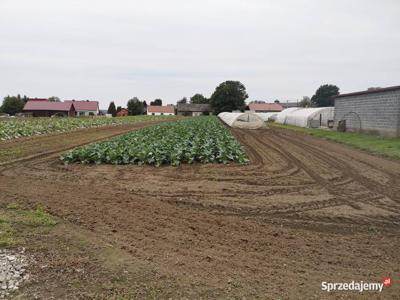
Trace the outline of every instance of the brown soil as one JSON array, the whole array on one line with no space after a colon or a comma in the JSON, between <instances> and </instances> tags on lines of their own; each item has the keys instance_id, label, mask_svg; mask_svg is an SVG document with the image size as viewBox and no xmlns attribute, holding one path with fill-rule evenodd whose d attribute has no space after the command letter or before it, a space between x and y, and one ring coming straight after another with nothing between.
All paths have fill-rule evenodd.
<instances>
[{"instance_id":1,"label":"brown soil","mask_svg":"<svg viewBox=\"0 0 400 300\"><path fill-rule=\"evenodd\" d=\"M0 175L0 203L17 202L25 206L43 205L47 210L65 221L64 229L49 241L49 245L62 236L71 235L70 240L77 240L76 235L84 236L89 243L55 250L58 264L40 273L47 281L28 284L22 291L25 296L31 290L45 298L52 296L59 298L130 296L140 298L238 298L283 299L360 298L396 299L400 293L399 277L400 265L400 162L373 156L345 146L284 130L264 129L251 131L239 130L232 131L245 147L252 163L246 165L186 165L179 167L64 165L58 160L59 153L44 155L3 166ZM347 282L352 281L381 282L384 276L392 276L393 286L384 288L383 293L321 292L321 282ZM82 256L84 260L81 266L85 271L78 277L58 272L57 266L67 268ZM74 250L77 257L70 257ZM82 133L80 142L86 138Z\"/></svg>"}]
</instances>

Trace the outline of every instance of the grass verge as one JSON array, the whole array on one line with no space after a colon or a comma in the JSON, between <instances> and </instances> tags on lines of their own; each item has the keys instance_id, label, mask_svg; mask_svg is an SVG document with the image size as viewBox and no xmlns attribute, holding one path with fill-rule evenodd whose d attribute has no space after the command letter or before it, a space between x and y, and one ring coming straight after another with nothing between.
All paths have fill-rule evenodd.
<instances>
[{"instance_id":1,"label":"grass verge","mask_svg":"<svg viewBox=\"0 0 400 300\"><path fill-rule=\"evenodd\" d=\"M400 159L400 138L388 138L377 136L364 134L344 132L340 132L321 129L317 129L305 128L289 125L285 125L276 123L271 123L270 126L274 128L280 128L287 129L305 134L311 135L316 137L341 143L351 146L355 148L367 151L374 154L377 154L397 159Z\"/></svg>"},{"instance_id":2,"label":"grass verge","mask_svg":"<svg viewBox=\"0 0 400 300\"><path fill-rule=\"evenodd\" d=\"M45 233L57 223L57 221L41 207L31 210L22 209L17 203L9 203L4 208L0 208L0 248L12 247L22 243L24 238L24 237L41 233Z\"/></svg>"}]
</instances>

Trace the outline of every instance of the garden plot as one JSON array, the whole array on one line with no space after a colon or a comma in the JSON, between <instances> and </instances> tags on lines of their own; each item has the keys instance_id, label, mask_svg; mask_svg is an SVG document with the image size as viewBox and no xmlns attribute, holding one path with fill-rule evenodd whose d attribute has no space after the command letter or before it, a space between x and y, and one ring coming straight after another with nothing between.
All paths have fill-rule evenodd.
<instances>
[{"instance_id":1,"label":"garden plot","mask_svg":"<svg viewBox=\"0 0 400 300\"><path fill-rule=\"evenodd\" d=\"M162 118L167 118L169 117L151 116L132 116L130 117L111 118L103 117L93 117L71 118L30 118L6 120L0 121L0 140L8 140L17 138L51 133L71 131L77 129L96 127L111 125L119 125L139 122L156 120Z\"/></svg>"},{"instance_id":2,"label":"garden plot","mask_svg":"<svg viewBox=\"0 0 400 300\"><path fill-rule=\"evenodd\" d=\"M345 282L360 280L377 283L384 277L391 277L394 283L399 281L400 252L399 218L400 214L400 163L321 139L280 128L250 130L228 129L245 148L250 164L186 164L179 167L154 168L147 166L102 164L98 165L62 164L58 156L72 147L98 141L100 132L113 129L115 135L132 131L121 131L122 125L28 139L30 149L35 149L33 142L43 145L44 137L54 151L43 155L43 147L37 149L38 156L0 166L0 202L10 210L10 200L26 208L44 207L49 214L58 217L59 225L33 227L40 232L53 228L49 234L33 234L26 237L27 253L35 254L28 270L31 280L25 281L14 295L22 299L35 297L46 299L167 299L171 298L252 299L326 299L328 294L320 289L322 281ZM400 285L394 284L376 295L383 299L398 299ZM358 293L334 294L336 298L357 297ZM124 130L135 130L151 124L128 125ZM3 221L4 229L13 223ZM25 139L10 144L24 143ZM60 145L60 139L69 143ZM111 138L103 133L101 138ZM197 133L203 134L202 126Z\"/></svg>"},{"instance_id":3,"label":"garden plot","mask_svg":"<svg viewBox=\"0 0 400 300\"><path fill-rule=\"evenodd\" d=\"M108 141L93 144L74 149L62 155L61 158L65 163L71 163L78 162L82 163L109 164L147 164L159 166L165 164L178 165L182 163L192 163L196 162L207 163L227 163L231 162L240 163L246 163L248 160L241 146L231 134L216 117L196 117L172 123L166 123L132 132L128 134L114 138Z\"/></svg>"}]
</instances>

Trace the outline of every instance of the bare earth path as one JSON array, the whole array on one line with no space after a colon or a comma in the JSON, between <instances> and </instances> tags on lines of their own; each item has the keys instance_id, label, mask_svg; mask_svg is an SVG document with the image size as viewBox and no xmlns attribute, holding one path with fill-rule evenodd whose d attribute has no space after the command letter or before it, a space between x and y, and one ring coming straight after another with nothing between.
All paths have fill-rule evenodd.
<instances>
[{"instance_id":1,"label":"bare earth path","mask_svg":"<svg viewBox=\"0 0 400 300\"><path fill-rule=\"evenodd\" d=\"M291 299L371 297L385 299L396 299L400 293L399 277L400 265L400 162L383 159L337 144L284 130L236 130L232 131L245 147L252 162L247 165L199 165L175 167L123 166L102 165L98 166L70 165L65 167L57 158L59 153L48 154L0 168L0 203L7 203L11 200L28 206L43 205L53 214L95 236L98 243L110 244L124 256L124 263L130 274L124 287L138 297L173 298L230 298ZM384 276L391 276L394 284L383 290L382 294L369 292L363 294L346 292L328 293L321 290L321 282L347 282L352 281L381 282ZM83 286L57 292L67 298L83 292ZM89 257L93 248L88 248ZM106 291L114 295L117 291Z\"/></svg>"}]
</instances>

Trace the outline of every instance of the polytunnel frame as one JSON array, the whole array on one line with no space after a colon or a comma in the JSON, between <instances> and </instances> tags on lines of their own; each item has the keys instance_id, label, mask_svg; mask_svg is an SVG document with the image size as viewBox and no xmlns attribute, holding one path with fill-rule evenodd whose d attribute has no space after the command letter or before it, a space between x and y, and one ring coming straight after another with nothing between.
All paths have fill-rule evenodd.
<instances>
[{"instance_id":1,"label":"polytunnel frame","mask_svg":"<svg viewBox=\"0 0 400 300\"><path fill-rule=\"evenodd\" d=\"M357 128L350 128L352 129L348 132L354 131L357 132L361 132L362 130L362 122L361 118L358 113L351 111L349 112L348 112L344 115L343 116L339 121L345 121L346 123L345 127L345 131L348 131L347 125L347 121L349 116L356 116L356 118L359 124L359 127Z\"/></svg>"},{"instance_id":2,"label":"polytunnel frame","mask_svg":"<svg viewBox=\"0 0 400 300\"><path fill-rule=\"evenodd\" d=\"M318 128L322 126L327 126L328 120L331 120L331 116L333 118L334 111L334 107L315 107L311 108L304 108L300 110L296 110L288 114L285 119L285 124L290 125L307 128ZM315 126L314 124L319 121L319 125ZM319 120L315 118L319 115Z\"/></svg>"},{"instance_id":3,"label":"polytunnel frame","mask_svg":"<svg viewBox=\"0 0 400 300\"><path fill-rule=\"evenodd\" d=\"M228 112L223 112L219 114L218 115L218 116L224 123L233 128L252 129L257 129L261 128L266 127L266 124L262 118L256 114L251 112L240 112L236 113ZM242 119L247 117L247 121Z\"/></svg>"}]
</instances>

